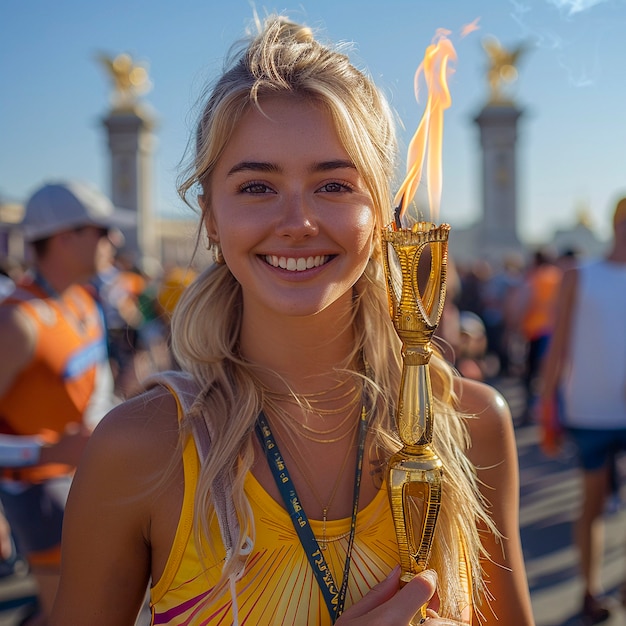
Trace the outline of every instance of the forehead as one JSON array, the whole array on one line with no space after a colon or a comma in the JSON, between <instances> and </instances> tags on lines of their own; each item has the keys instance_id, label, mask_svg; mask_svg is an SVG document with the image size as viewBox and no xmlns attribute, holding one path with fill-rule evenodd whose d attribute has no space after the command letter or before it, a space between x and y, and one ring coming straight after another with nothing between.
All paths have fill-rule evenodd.
<instances>
[{"instance_id":1,"label":"forehead","mask_svg":"<svg viewBox=\"0 0 626 626\"><path fill-rule=\"evenodd\" d=\"M301 113L314 116L318 115L324 117L328 116L328 120L332 126L332 121L325 105L319 100L314 97L307 97L302 95L285 93L287 94L267 95L263 95L255 101L250 103L244 112L240 123L246 118L252 118L252 121L258 121L260 117L270 123L277 123L286 118L291 118L292 114L296 117Z\"/></svg>"},{"instance_id":2,"label":"forehead","mask_svg":"<svg viewBox=\"0 0 626 626\"><path fill-rule=\"evenodd\" d=\"M347 153L340 139L331 114L320 102L300 96L281 96L262 97L257 104L250 105L236 124L222 151L222 157L226 158L243 153L252 157L259 153L273 153L291 158L308 154L313 158L324 153L325 158L331 152L346 159Z\"/></svg>"}]
</instances>

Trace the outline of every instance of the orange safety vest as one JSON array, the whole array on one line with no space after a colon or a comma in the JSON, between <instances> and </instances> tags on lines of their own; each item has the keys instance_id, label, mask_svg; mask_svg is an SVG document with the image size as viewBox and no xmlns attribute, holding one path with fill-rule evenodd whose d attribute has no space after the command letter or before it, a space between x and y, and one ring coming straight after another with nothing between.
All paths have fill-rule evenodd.
<instances>
[{"instance_id":1,"label":"orange safety vest","mask_svg":"<svg viewBox=\"0 0 626 626\"><path fill-rule=\"evenodd\" d=\"M554 266L543 266L534 270L528 279L527 284L529 292L529 297L524 317L522 321L522 329L524 336L528 339L535 339L551 333L554 322L555 306L562 275L561 270Z\"/></svg>"},{"instance_id":2,"label":"orange safety vest","mask_svg":"<svg viewBox=\"0 0 626 626\"><path fill-rule=\"evenodd\" d=\"M69 287L62 295L55 297L48 295L35 282L21 284L2 305L16 306L36 326L36 343L31 362L20 372L10 388L0 399L0 432L5 434L24 435L40 435L53 442L71 423L80 423L94 391L98 365L107 358L105 330L100 310L95 300L85 288L77 285ZM67 472L71 468L61 465L46 465L40 467L6 471L8 477L34 482Z\"/></svg>"}]
</instances>

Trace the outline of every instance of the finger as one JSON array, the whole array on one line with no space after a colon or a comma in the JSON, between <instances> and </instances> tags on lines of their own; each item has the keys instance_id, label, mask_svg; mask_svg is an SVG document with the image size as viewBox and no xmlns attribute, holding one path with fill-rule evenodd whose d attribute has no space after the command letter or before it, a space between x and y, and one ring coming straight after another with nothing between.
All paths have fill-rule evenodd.
<instances>
[{"instance_id":1,"label":"finger","mask_svg":"<svg viewBox=\"0 0 626 626\"><path fill-rule=\"evenodd\" d=\"M437 588L437 573L433 569L429 569L422 572L416 576L401 589L396 595L401 606L406 608L409 620L413 617L419 608L425 605L433 596ZM411 614L412 607L415 607Z\"/></svg>"},{"instance_id":2,"label":"finger","mask_svg":"<svg viewBox=\"0 0 626 626\"><path fill-rule=\"evenodd\" d=\"M424 626L465 626L465 622L460 622L440 617L437 612L431 609L427 609L426 614L427 619L424 623Z\"/></svg>"},{"instance_id":3,"label":"finger","mask_svg":"<svg viewBox=\"0 0 626 626\"><path fill-rule=\"evenodd\" d=\"M437 574L432 570L426 570L416 576L397 592L394 597L389 600L383 605L378 607L377 612L384 616L386 624L406 624L410 622L421 607L428 603L428 602L435 592L437 585Z\"/></svg>"}]
</instances>

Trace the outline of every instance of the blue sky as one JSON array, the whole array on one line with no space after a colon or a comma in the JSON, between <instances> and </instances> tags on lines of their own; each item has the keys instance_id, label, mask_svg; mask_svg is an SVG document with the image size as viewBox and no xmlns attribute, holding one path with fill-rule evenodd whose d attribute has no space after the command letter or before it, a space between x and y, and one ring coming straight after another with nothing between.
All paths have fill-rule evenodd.
<instances>
[{"instance_id":1,"label":"blue sky","mask_svg":"<svg viewBox=\"0 0 626 626\"><path fill-rule=\"evenodd\" d=\"M611 212L617 195L626 194L626 67L626 0L284 0L278 4L255 2L258 13L280 11L319 30L332 41L353 42L351 58L369 72L387 95L407 129L399 136L406 145L423 112L412 91L413 74L438 27L448 28L459 56L451 82L452 104L445 117L442 219L460 227L476 221L480 212L480 158L477 128L472 121L488 97L485 75L487 57L481 46L482 38L493 34L507 49L527 40L533 47L522 57L513 93L524 113L519 125L519 223L521 236L532 243L558 228L574 224L579 206L588 205L598 234L608 237ZM220 71L223 57L233 41L243 35L254 10L249 0L53 0L2 0L0 7L0 198L22 202L39 183L54 178L78 178L92 181L105 191L109 188L106 140L101 121L107 111L110 83L94 56L101 50L113 56L123 51L148 64L153 88L145 97L158 119L153 194L157 210L163 214L188 215L175 194L176 175L194 119L196 102L205 84ZM480 30L460 40L460 27L478 18Z\"/></svg>"}]
</instances>

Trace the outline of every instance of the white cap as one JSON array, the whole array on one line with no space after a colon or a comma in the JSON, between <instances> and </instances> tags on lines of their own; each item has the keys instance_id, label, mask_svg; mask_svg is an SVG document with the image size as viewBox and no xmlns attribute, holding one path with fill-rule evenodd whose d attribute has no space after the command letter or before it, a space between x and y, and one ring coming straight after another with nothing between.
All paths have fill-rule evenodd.
<instances>
[{"instance_id":1,"label":"white cap","mask_svg":"<svg viewBox=\"0 0 626 626\"><path fill-rule=\"evenodd\" d=\"M31 242L47 238L57 233L74 228L91 225L107 228L118 228L122 229L136 226L136 214L129 210L115 208L109 199L96 189L83 183L73 181L47 184L37 190L28 201L26 205L24 218L21 224L25 239Z\"/></svg>"}]
</instances>

